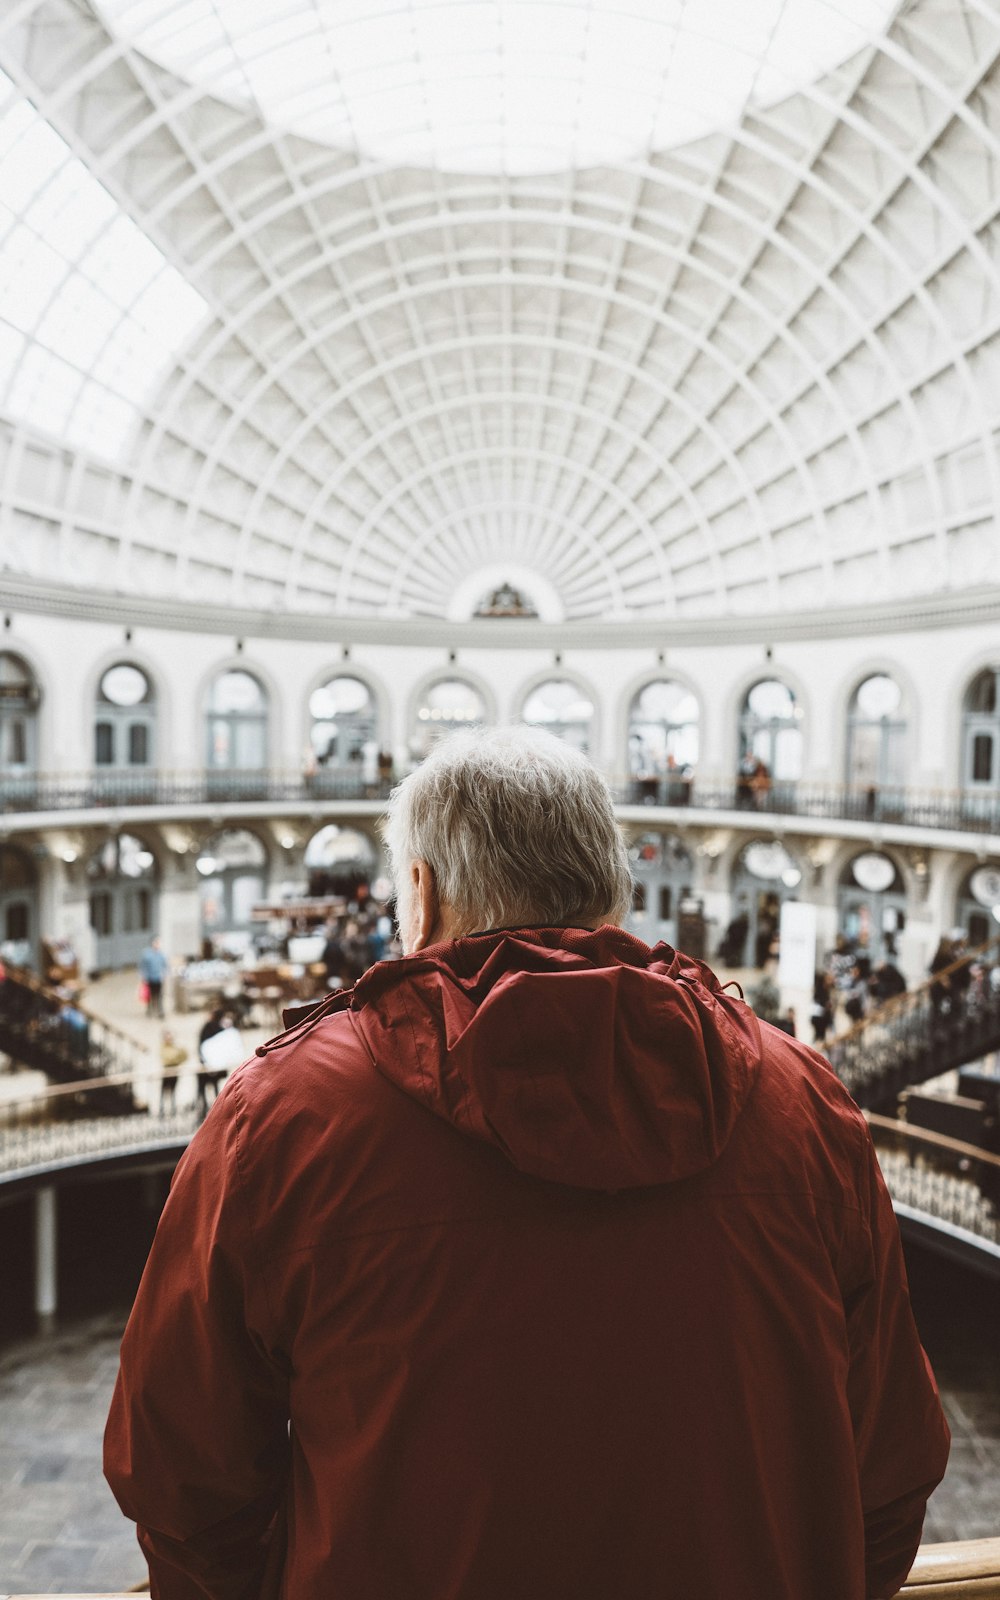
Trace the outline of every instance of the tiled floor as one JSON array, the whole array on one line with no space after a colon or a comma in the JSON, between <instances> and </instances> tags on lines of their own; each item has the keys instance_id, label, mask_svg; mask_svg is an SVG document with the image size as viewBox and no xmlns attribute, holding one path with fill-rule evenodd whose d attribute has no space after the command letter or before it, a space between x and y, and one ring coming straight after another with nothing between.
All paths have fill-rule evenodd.
<instances>
[{"instance_id":1,"label":"tiled floor","mask_svg":"<svg viewBox=\"0 0 1000 1600\"><path fill-rule=\"evenodd\" d=\"M130 1524L124 1521L100 1472L101 1438L116 1372L122 1321L121 1313L88 1320L52 1335L17 1343L0 1356L0 1593L95 1591L127 1588L142 1581L146 1569Z\"/></svg>"},{"instance_id":2,"label":"tiled floor","mask_svg":"<svg viewBox=\"0 0 1000 1600\"><path fill-rule=\"evenodd\" d=\"M143 1579L144 1567L130 1525L121 1516L100 1474L101 1436L115 1376L122 1315L90 1318L54 1335L18 1342L0 1356L0 1593L95 1591L130 1587ZM924 1336L935 1360L954 1439L948 1475L931 1500L924 1535L928 1541L1000 1535L1000 1353L990 1331L999 1291L935 1262L915 1263L913 1296L919 1313L928 1297L933 1308Z\"/></svg>"}]
</instances>

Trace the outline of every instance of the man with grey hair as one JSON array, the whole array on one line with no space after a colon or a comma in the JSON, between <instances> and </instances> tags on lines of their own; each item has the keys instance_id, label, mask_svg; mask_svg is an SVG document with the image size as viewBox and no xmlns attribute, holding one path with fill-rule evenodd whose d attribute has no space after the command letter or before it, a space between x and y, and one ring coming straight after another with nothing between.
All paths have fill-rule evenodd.
<instances>
[{"instance_id":1,"label":"man with grey hair","mask_svg":"<svg viewBox=\"0 0 1000 1600\"><path fill-rule=\"evenodd\" d=\"M510 729L446 740L393 794L387 825L405 959L377 965L234 1073L178 1169L127 1331L106 1441L106 1473L149 1558L153 1596L180 1600L867 1600L896 1592L919 1541L925 1500L945 1468L948 1433L910 1312L897 1230L863 1120L826 1063L721 990L710 970L663 945L651 950L619 927L631 900L627 859L607 786L583 756L543 732Z\"/></svg>"}]
</instances>

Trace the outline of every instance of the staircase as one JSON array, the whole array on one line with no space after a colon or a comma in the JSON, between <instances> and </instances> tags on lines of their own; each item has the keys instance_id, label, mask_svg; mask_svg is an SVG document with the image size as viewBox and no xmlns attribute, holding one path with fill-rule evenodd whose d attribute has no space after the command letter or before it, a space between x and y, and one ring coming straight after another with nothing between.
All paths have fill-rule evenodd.
<instances>
[{"instance_id":1,"label":"staircase","mask_svg":"<svg viewBox=\"0 0 1000 1600\"><path fill-rule=\"evenodd\" d=\"M0 1052L7 1054L16 1065L42 1071L52 1084L87 1086L92 1079L135 1074L145 1053L144 1047L75 1002L70 1002L23 969L7 967L0 983ZM135 1108L130 1084L112 1084L81 1096L80 1112L119 1115ZM73 1096L61 1097L64 1110L71 1114L75 1108Z\"/></svg>"},{"instance_id":2,"label":"staircase","mask_svg":"<svg viewBox=\"0 0 1000 1600\"><path fill-rule=\"evenodd\" d=\"M858 1104L868 1110L894 1114L900 1092L1000 1049L1000 942L998 938L966 954L917 988L888 1001L847 1031L829 1041L825 1049L831 1064Z\"/></svg>"}]
</instances>

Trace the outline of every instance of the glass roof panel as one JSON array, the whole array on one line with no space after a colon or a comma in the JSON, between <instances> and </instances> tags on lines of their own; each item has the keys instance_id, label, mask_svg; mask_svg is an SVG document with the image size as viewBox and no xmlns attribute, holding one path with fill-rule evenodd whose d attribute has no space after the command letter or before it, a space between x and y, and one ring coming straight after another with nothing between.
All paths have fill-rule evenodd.
<instances>
[{"instance_id":1,"label":"glass roof panel","mask_svg":"<svg viewBox=\"0 0 1000 1600\"><path fill-rule=\"evenodd\" d=\"M0 367L0 411L24 423L57 435L60 441L113 457L121 453L146 403L208 309L206 301L179 273L5 74L0 72Z\"/></svg>"},{"instance_id":2,"label":"glass roof panel","mask_svg":"<svg viewBox=\"0 0 1000 1600\"><path fill-rule=\"evenodd\" d=\"M256 104L267 120L393 164L435 166L448 170L523 173L603 164L648 154L736 122L748 104L769 104L838 65L884 29L899 0L579 0L282 0L99 0L108 27L182 77L222 95Z\"/></svg>"}]
</instances>

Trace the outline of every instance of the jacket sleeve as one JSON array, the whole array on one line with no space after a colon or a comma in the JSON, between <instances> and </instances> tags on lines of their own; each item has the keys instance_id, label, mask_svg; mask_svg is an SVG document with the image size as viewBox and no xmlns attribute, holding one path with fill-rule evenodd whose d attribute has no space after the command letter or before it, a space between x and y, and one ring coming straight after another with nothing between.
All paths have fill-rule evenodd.
<instances>
[{"instance_id":1,"label":"jacket sleeve","mask_svg":"<svg viewBox=\"0 0 1000 1600\"><path fill-rule=\"evenodd\" d=\"M898 1226L870 1137L865 1129L860 1202L867 1211L868 1239L866 1268L847 1305L850 1352L849 1398L854 1426L865 1535L866 1595L872 1600L894 1596L906 1578L919 1545L927 1499L944 1475L951 1439L931 1368L921 1345L912 1314Z\"/></svg>"},{"instance_id":2,"label":"jacket sleeve","mask_svg":"<svg viewBox=\"0 0 1000 1600\"><path fill-rule=\"evenodd\" d=\"M105 1435L105 1475L124 1513L138 1524L139 1541L149 1563L152 1595L160 1600L257 1600L264 1592L269 1555L284 1494L288 1452L288 1397L283 1358L269 1347L265 1293L239 1173L240 1085L236 1074L179 1164L121 1346L121 1365Z\"/></svg>"}]
</instances>

